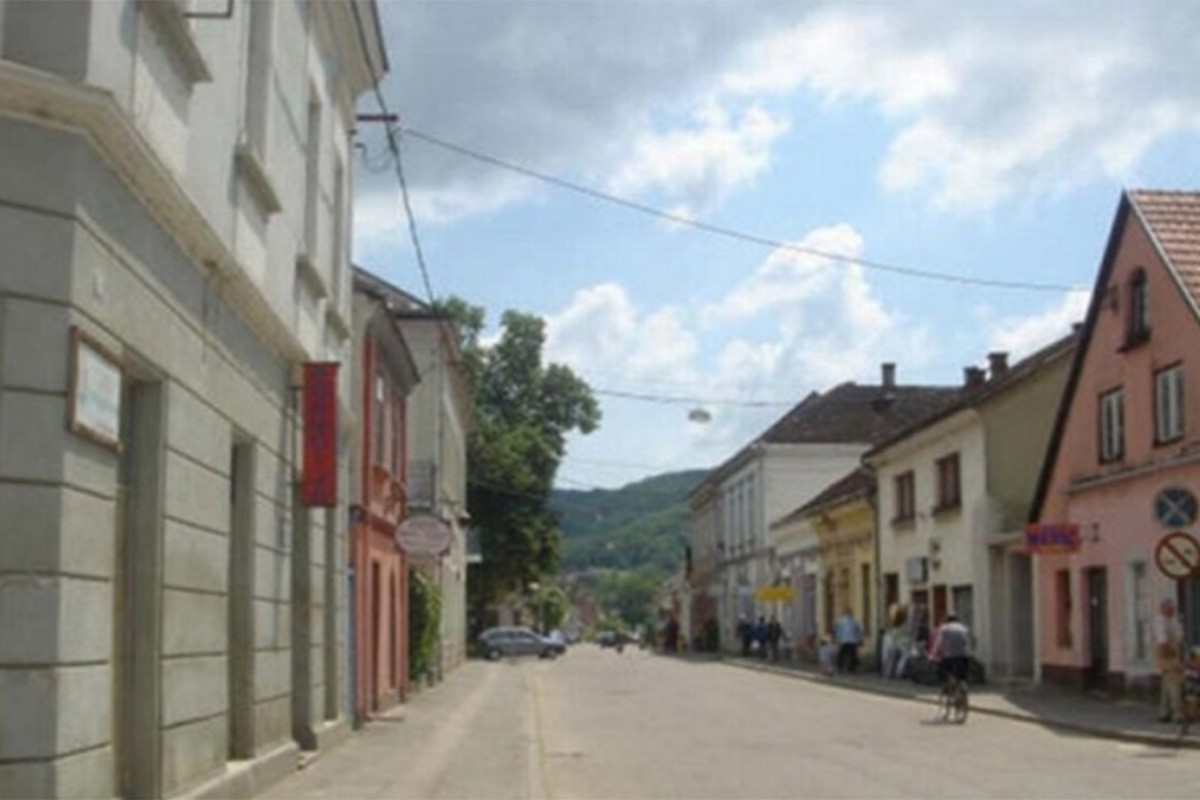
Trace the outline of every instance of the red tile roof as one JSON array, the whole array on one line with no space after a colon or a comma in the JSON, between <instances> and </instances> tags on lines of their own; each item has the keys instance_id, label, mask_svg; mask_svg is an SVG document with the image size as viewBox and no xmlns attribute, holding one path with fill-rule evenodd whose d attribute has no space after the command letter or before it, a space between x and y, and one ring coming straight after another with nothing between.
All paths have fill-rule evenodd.
<instances>
[{"instance_id":1,"label":"red tile roof","mask_svg":"<svg viewBox=\"0 0 1200 800\"><path fill-rule=\"evenodd\" d=\"M1187 191L1135 190L1127 193L1130 199L1168 261L1195 302L1200 304L1200 192Z\"/></svg>"}]
</instances>

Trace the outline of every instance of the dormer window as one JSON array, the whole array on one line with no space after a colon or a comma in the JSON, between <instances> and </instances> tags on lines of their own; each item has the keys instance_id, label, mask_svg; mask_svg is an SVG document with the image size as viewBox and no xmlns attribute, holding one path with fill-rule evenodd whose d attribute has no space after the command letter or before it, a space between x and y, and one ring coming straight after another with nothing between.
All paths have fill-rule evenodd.
<instances>
[{"instance_id":1,"label":"dormer window","mask_svg":"<svg viewBox=\"0 0 1200 800\"><path fill-rule=\"evenodd\" d=\"M1128 323L1126 345L1131 346L1148 340L1150 333L1148 314L1147 281L1145 270L1138 268L1130 279L1129 292Z\"/></svg>"}]
</instances>

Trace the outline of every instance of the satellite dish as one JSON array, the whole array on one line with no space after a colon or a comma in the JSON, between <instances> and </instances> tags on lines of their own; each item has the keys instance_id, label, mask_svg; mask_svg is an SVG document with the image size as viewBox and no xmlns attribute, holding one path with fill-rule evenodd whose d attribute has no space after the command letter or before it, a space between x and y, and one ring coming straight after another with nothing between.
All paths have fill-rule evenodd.
<instances>
[{"instance_id":1,"label":"satellite dish","mask_svg":"<svg viewBox=\"0 0 1200 800\"><path fill-rule=\"evenodd\" d=\"M688 413L688 421L698 424L706 424L712 421L712 416L710 412L703 408L695 408Z\"/></svg>"}]
</instances>

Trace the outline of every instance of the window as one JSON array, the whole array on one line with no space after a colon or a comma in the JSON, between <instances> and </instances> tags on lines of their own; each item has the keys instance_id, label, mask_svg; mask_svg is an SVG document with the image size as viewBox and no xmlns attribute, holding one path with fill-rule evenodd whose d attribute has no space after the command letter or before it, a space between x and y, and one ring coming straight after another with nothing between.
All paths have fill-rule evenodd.
<instances>
[{"instance_id":1,"label":"window","mask_svg":"<svg viewBox=\"0 0 1200 800\"><path fill-rule=\"evenodd\" d=\"M915 515L915 497L914 474L911 470L896 476L894 480L895 496L895 511L894 522L902 522L911 521Z\"/></svg>"},{"instance_id":2,"label":"window","mask_svg":"<svg viewBox=\"0 0 1200 800\"><path fill-rule=\"evenodd\" d=\"M1155 374L1155 442L1159 445L1182 437L1184 433L1183 404L1183 368L1181 364L1161 370Z\"/></svg>"},{"instance_id":3,"label":"window","mask_svg":"<svg viewBox=\"0 0 1200 800\"><path fill-rule=\"evenodd\" d=\"M315 86L310 86L305 149L305 205L303 238L306 254L314 262L318 257L317 231L319 226L318 213L320 190L319 175L322 113L320 101Z\"/></svg>"},{"instance_id":4,"label":"window","mask_svg":"<svg viewBox=\"0 0 1200 800\"><path fill-rule=\"evenodd\" d=\"M959 455L955 453L940 459L936 462L937 480L937 504L934 510L939 511L956 508L960 505L961 499L960 494Z\"/></svg>"},{"instance_id":5,"label":"window","mask_svg":"<svg viewBox=\"0 0 1200 800\"><path fill-rule=\"evenodd\" d=\"M1057 645L1061 648L1072 648L1071 622L1072 602L1071 595L1070 574L1068 570L1058 570L1055 576L1055 603L1056 637Z\"/></svg>"},{"instance_id":6,"label":"window","mask_svg":"<svg viewBox=\"0 0 1200 800\"><path fill-rule=\"evenodd\" d=\"M1137 344L1149 338L1150 331L1148 319L1147 286L1146 272L1139 268L1134 273L1130 281L1129 290L1130 299L1128 311L1127 346Z\"/></svg>"},{"instance_id":7,"label":"window","mask_svg":"<svg viewBox=\"0 0 1200 800\"><path fill-rule=\"evenodd\" d=\"M1130 613L1132 635L1130 643L1130 654L1134 660L1143 661L1149 657L1150 623L1150 603L1148 593L1147 571L1145 562L1138 561L1130 564Z\"/></svg>"},{"instance_id":8,"label":"window","mask_svg":"<svg viewBox=\"0 0 1200 800\"><path fill-rule=\"evenodd\" d=\"M384 378L380 373L376 378L373 421L375 428L374 445L375 463L381 465L385 464L385 433L386 421L384 411L384 407L386 395L386 383Z\"/></svg>"},{"instance_id":9,"label":"window","mask_svg":"<svg viewBox=\"0 0 1200 800\"><path fill-rule=\"evenodd\" d=\"M268 113L270 106L270 73L272 58L273 22L273 3L249 3L249 46L247 62L246 127L247 143L257 157L265 160L266 153Z\"/></svg>"},{"instance_id":10,"label":"window","mask_svg":"<svg viewBox=\"0 0 1200 800\"><path fill-rule=\"evenodd\" d=\"M871 568L869 564L861 564L861 589L862 609L861 614L863 622L863 636L868 638L871 634Z\"/></svg>"},{"instance_id":11,"label":"window","mask_svg":"<svg viewBox=\"0 0 1200 800\"><path fill-rule=\"evenodd\" d=\"M1123 431L1124 421L1123 394L1122 390L1117 389L1100 396L1100 462L1118 461L1124 455L1124 438Z\"/></svg>"}]
</instances>

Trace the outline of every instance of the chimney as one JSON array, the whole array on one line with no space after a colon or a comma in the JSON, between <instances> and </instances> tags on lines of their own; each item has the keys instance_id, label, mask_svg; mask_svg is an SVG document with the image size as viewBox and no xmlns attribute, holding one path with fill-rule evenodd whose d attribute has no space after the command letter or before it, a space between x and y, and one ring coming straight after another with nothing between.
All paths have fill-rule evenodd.
<instances>
[{"instance_id":1,"label":"chimney","mask_svg":"<svg viewBox=\"0 0 1200 800\"><path fill-rule=\"evenodd\" d=\"M988 354L990 372L990 376L992 380L1002 377L1007 373L1008 369L1007 352L993 352Z\"/></svg>"},{"instance_id":2,"label":"chimney","mask_svg":"<svg viewBox=\"0 0 1200 800\"><path fill-rule=\"evenodd\" d=\"M896 367L895 363L890 362L886 362L881 364L882 370L882 386L886 389L890 389L895 387L895 383Z\"/></svg>"},{"instance_id":3,"label":"chimney","mask_svg":"<svg viewBox=\"0 0 1200 800\"><path fill-rule=\"evenodd\" d=\"M980 386L985 383L985 372L982 368L974 366L968 366L964 368L964 388L972 388Z\"/></svg>"}]
</instances>

